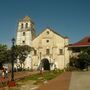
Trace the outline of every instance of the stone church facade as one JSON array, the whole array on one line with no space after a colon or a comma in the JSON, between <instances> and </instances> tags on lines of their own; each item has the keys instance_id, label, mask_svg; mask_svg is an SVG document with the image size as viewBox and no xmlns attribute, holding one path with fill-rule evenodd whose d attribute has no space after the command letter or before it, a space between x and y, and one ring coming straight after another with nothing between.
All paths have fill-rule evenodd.
<instances>
[{"instance_id":1,"label":"stone church facade","mask_svg":"<svg viewBox=\"0 0 90 90\"><path fill-rule=\"evenodd\" d=\"M66 68L69 62L69 53L67 45L69 44L69 40L68 38L61 35L57 33L53 30L51 28L47 28L42 31L37 37L36 35L34 25L34 24L30 18L31 17L26 16L21 20L19 21L18 26L16 38L16 45L28 45L34 48L35 49L31 52L30 56L29 54L25 61L25 68L29 68L28 67L36 70L42 68L45 70L52 70L56 68L61 69L62 69Z\"/></svg>"}]
</instances>

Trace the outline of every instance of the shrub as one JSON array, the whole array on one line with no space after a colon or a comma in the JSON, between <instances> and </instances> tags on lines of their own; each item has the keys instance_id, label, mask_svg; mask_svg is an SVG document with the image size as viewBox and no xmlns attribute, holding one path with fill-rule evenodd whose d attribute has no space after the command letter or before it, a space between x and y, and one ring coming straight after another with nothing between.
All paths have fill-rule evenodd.
<instances>
[{"instance_id":1,"label":"shrub","mask_svg":"<svg viewBox=\"0 0 90 90\"><path fill-rule=\"evenodd\" d=\"M70 58L70 64L69 62L70 69L74 70L78 70L78 69L82 70L86 68L88 68L88 60L89 62L88 58L88 54L86 53L81 53L76 57L78 58L74 57Z\"/></svg>"}]
</instances>

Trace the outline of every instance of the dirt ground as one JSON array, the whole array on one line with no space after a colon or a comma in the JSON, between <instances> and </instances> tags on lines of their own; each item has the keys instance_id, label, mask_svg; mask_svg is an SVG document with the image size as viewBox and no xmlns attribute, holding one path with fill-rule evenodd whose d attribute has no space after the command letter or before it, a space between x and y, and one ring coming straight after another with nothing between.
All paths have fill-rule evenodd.
<instances>
[{"instance_id":1,"label":"dirt ground","mask_svg":"<svg viewBox=\"0 0 90 90\"><path fill-rule=\"evenodd\" d=\"M32 81L27 81L29 82L22 83L22 85L17 87L13 87L15 88L10 90L69 90L69 86L71 77L71 72L65 72L63 73L54 79L46 82L44 84L40 85L33 85L34 82ZM30 72L25 71L21 72L18 72L14 73L14 77L16 81L17 80L26 76L31 75L36 73L40 73L38 72ZM0 90L9 90L7 86L6 88L2 89L4 88L0 88ZM11 80L11 74L9 74L9 80Z\"/></svg>"},{"instance_id":2,"label":"dirt ground","mask_svg":"<svg viewBox=\"0 0 90 90\"><path fill-rule=\"evenodd\" d=\"M62 73L61 75L54 79L50 81L46 84L41 86L40 87L38 90L69 90L70 81L71 77L71 72L64 72L66 73Z\"/></svg>"}]
</instances>

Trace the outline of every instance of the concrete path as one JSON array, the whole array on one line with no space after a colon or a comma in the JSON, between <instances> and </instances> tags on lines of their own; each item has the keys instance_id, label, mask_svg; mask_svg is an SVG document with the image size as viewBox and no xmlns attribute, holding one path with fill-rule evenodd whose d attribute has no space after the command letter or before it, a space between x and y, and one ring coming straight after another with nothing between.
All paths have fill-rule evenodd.
<instances>
[{"instance_id":1,"label":"concrete path","mask_svg":"<svg viewBox=\"0 0 90 90\"><path fill-rule=\"evenodd\" d=\"M41 86L38 90L90 90L90 71L81 71L79 72L71 72L73 73L67 72L63 73L63 74L56 78L50 81L46 84Z\"/></svg>"},{"instance_id":2,"label":"concrete path","mask_svg":"<svg viewBox=\"0 0 90 90\"><path fill-rule=\"evenodd\" d=\"M73 72L71 78L69 90L90 90L90 71L86 71L82 72Z\"/></svg>"}]
</instances>

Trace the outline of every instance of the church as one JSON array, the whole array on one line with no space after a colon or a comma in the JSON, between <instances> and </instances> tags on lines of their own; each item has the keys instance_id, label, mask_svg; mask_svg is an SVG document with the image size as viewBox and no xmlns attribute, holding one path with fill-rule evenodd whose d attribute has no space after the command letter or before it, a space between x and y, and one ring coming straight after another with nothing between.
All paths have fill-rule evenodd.
<instances>
[{"instance_id":1,"label":"church","mask_svg":"<svg viewBox=\"0 0 90 90\"><path fill-rule=\"evenodd\" d=\"M58 69L62 69L67 68L69 61L69 51L67 46L69 45L69 41L68 37L65 37L59 34L52 29L48 27L43 30L42 31L39 35L36 36L36 31L34 26L35 26L33 22L29 16L25 16L22 20L19 20L17 29L16 34L16 45L28 45L34 48L34 50L29 54L24 63L25 63L25 68L29 68L32 69L37 70L41 68L43 68L45 70L52 70L56 68Z\"/></svg>"}]
</instances>

